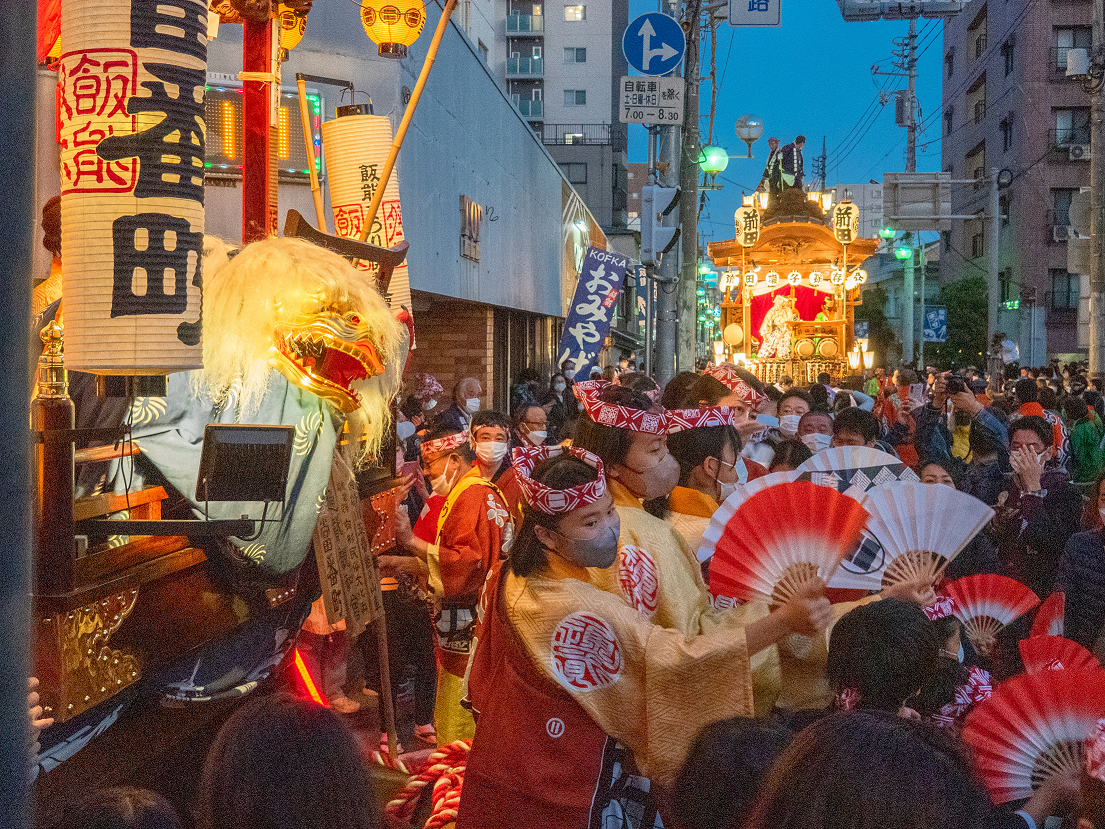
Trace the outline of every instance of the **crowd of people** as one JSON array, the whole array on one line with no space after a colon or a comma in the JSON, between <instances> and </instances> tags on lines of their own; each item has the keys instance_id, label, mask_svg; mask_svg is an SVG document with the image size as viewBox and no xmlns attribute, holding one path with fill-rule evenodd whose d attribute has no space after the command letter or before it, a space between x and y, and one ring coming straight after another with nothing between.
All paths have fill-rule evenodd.
<instances>
[{"instance_id":1,"label":"crowd of people","mask_svg":"<svg viewBox=\"0 0 1105 829\"><path fill-rule=\"evenodd\" d=\"M662 388L628 361L579 379L570 363L547 380L527 368L511 388L508 411L487 410L479 380L462 378L448 395L432 375L411 377L397 414L398 460L409 490L398 520L398 550L380 558L393 671L414 677L416 734L426 745L466 747L458 797L438 824L468 829L601 826L757 829L772 827L1040 827L1053 816L1081 829L1105 829L1105 722L1087 742L1084 765L1041 775L1030 798L995 806L960 735L966 717L998 684L1025 671L1018 647L1034 622L1031 612L1006 625L985 648L970 639L941 589L956 579L983 574L1007 575L1044 599L1062 591L1064 635L1102 660L1105 655L1105 429L1102 397L1075 368L1034 370L994 384L979 372L884 371L799 387L788 378L767 384L729 363L678 375ZM878 449L912 469L923 485L955 487L993 508L994 518L944 570L889 584L876 593L843 595L815 577L786 599L727 604L711 597L709 564L697 556L714 515L749 483L777 472L794 472L816 455L843 447ZM383 825L365 769L339 716L283 694L249 701L225 726L208 756L195 815L201 829L311 827L356 828ZM141 793L117 790L88 808L128 813L131 822L97 823L85 811L74 825L177 827L168 817L139 823L138 814L163 814L166 805ZM762 515L762 522L801 523L802 516Z\"/></svg>"}]
</instances>

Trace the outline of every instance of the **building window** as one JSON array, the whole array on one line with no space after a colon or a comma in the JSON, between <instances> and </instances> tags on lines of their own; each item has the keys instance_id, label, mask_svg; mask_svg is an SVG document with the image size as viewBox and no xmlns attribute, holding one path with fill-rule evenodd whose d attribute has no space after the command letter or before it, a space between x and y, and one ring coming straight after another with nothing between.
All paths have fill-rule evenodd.
<instances>
[{"instance_id":1,"label":"building window","mask_svg":"<svg viewBox=\"0 0 1105 829\"><path fill-rule=\"evenodd\" d=\"M1092 28L1088 26L1079 26L1077 27L1058 27L1054 28L1055 42L1055 65L1057 69L1065 70L1067 66L1067 53L1069 49L1076 48L1091 50L1092 44Z\"/></svg>"},{"instance_id":2,"label":"building window","mask_svg":"<svg viewBox=\"0 0 1105 829\"><path fill-rule=\"evenodd\" d=\"M587 102L586 97L586 90L564 90L564 106L568 107L579 106L585 106Z\"/></svg>"},{"instance_id":3,"label":"building window","mask_svg":"<svg viewBox=\"0 0 1105 829\"><path fill-rule=\"evenodd\" d=\"M986 162L985 143L982 142L969 153L965 156L965 168L968 175L976 180L973 186L975 190L979 189L985 182L977 181L986 177Z\"/></svg>"},{"instance_id":4,"label":"building window","mask_svg":"<svg viewBox=\"0 0 1105 829\"><path fill-rule=\"evenodd\" d=\"M1079 190L1072 188L1054 188L1051 190L1052 202L1053 225L1064 228L1070 225L1069 213L1073 197Z\"/></svg>"},{"instance_id":5,"label":"building window","mask_svg":"<svg viewBox=\"0 0 1105 829\"><path fill-rule=\"evenodd\" d=\"M1090 144L1090 107L1075 107L1073 108L1057 108L1052 110L1055 121L1055 142L1057 146L1065 146L1071 144Z\"/></svg>"},{"instance_id":6,"label":"building window","mask_svg":"<svg viewBox=\"0 0 1105 829\"><path fill-rule=\"evenodd\" d=\"M1078 308L1080 289L1080 280L1078 274L1072 274L1063 269L1049 269L1051 281L1051 309L1056 310L1074 310Z\"/></svg>"},{"instance_id":7,"label":"building window","mask_svg":"<svg viewBox=\"0 0 1105 829\"><path fill-rule=\"evenodd\" d=\"M944 135L949 135L953 132L954 111L954 107L948 107L944 113Z\"/></svg>"},{"instance_id":8,"label":"building window","mask_svg":"<svg viewBox=\"0 0 1105 829\"><path fill-rule=\"evenodd\" d=\"M950 79L953 75L954 71L954 57L955 53L953 48L945 56L944 61L946 78Z\"/></svg>"},{"instance_id":9,"label":"building window","mask_svg":"<svg viewBox=\"0 0 1105 829\"><path fill-rule=\"evenodd\" d=\"M976 80L968 90L966 96L967 116L968 122L972 119L975 124L980 124L984 121L986 113L986 77L984 73Z\"/></svg>"},{"instance_id":10,"label":"building window","mask_svg":"<svg viewBox=\"0 0 1105 829\"><path fill-rule=\"evenodd\" d=\"M1019 298L1019 292L1016 285L1013 280L1012 271L1011 267L999 272L1000 302L1004 304L1013 302Z\"/></svg>"},{"instance_id":11,"label":"building window","mask_svg":"<svg viewBox=\"0 0 1105 829\"><path fill-rule=\"evenodd\" d=\"M564 17L565 21L573 22L586 20L586 5L580 4L575 5L566 5L564 11Z\"/></svg>"},{"instance_id":12,"label":"building window","mask_svg":"<svg viewBox=\"0 0 1105 829\"><path fill-rule=\"evenodd\" d=\"M974 20L968 28L968 47L974 59L976 60L982 57L986 51L987 47L987 11L985 5L976 16Z\"/></svg>"},{"instance_id":13,"label":"building window","mask_svg":"<svg viewBox=\"0 0 1105 829\"><path fill-rule=\"evenodd\" d=\"M1014 64L1014 39L1011 37L1003 43L1001 50L1004 61L1004 73L1006 77L1013 72Z\"/></svg>"},{"instance_id":14,"label":"building window","mask_svg":"<svg viewBox=\"0 0 1105 829\"><path fill-rule=\"evenodd\" d=\"M1008 117L1000 122L1000 127L1002 135L1002 139L1003 151L1008 151L1012 145L1012 135L1013 127L1012 122Z\"/></svg>"},{"instance_id":15,"label":"building window","mask_svg":"<svg viewBox=\"0 0 1105 829\"><path fill-rule=\"evenodd\" d=\"M482 41L478 41L478 50L479 56L482 62L486 65L488 60L489 53L489 49Z\"/></svg>"},{"instance_id":16,"label":"building window","mask_svg":"<svg viewBox=\"0 0 1105 829\"><path fill-rule=\"evenodd\" d=\"M986 104L984 100L978 100L974 102L973 115L975 124L981 124L985 118L986 108Z\"/></svg>"},{"instance_id":17,"label":"building window","mask_svg":"<svg viewBox=\"0 0 1105 829\"><path fill-rule=\"evenodd\" d=\"M586 63L586 48L580 47L566 47L564 50L564 63Z\"/></svg>"},{"instance_id":18,"label":"building window","mask_svg":"<svg viewBox=\"0 0 1105 829\"><path fill-rule=\"evenodd\" d=\"M569 182L574 185L583 185L587 184L587 163L564 163L559 165L565 176Z\"/></svg>"}]
</instances>

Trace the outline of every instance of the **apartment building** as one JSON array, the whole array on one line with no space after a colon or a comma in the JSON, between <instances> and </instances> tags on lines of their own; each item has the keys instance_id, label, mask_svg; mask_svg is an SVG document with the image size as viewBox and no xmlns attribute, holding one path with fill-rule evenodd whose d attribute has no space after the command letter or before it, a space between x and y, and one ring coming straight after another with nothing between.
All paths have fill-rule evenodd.
<instances>
[{"instance_id":1,"label":"apartment building","mask_svg":"<svg viewBox=\"0 0 1105 829\"><path fill-rule=\"evenodd\" d=\"M999 260L1002 299L997 326L1019 345L1022 362L1038 365L1050 358L1079 353L1077 323L1080 292L1079 276L1067 272L1067 240L1072 234L1068 213L1073 193L1089 185L1090 101L1079 82L1065 77L1068 49L1090 47L1092 6L1089 0L972 0L961 14L945 22L943 32L942 167L955 180L984 179L992 168L1010 171L1012 183L1002 191ZM983 216L989 200L987 182L953 184L952 213L980 218L953 220L951 231L942 235L941 281L986 273L989 254Z\"/></svg>"},{"instance_id":2,"label":"apartment building","mask_svg":"<svg viewBox=\"0 0 1105 829\"><path fill-rule=\"evenodd\" d=\"M563 170L567 178L600 223L612 244L617 236L627 234L627 128L618 121L617 82L628 70L621 48L621 37L628 23L628 3L607 0L584 2L522 2L518 0L498 0L502 16L497 36L500 57L490 65L500 74L510 97Z\"/></svg>"}]
</instances>

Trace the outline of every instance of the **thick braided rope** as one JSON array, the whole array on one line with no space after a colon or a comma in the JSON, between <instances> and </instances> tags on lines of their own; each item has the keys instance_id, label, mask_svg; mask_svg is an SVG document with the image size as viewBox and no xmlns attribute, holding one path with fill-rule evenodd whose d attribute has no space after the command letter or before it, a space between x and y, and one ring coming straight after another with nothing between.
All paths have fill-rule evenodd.
<instances>
[{"instance_id":1,"label":"thick braided rope","mask_svg":"<svg viewBox=\"0 0 1105 829\"><path fill-rule=\"evenodd\" d=\"M460 740L438 749L429 756L420 772L411 779L395 798L386 805L385 812L388 818L399 824L408 824L416 809L423 790L428 785L433 784L433 812L427 824L428 829L437 829L455 820L464 770L472 740ZM451 809L452 817L439 823L433 823L438 817L447 815ZM438 784L443 777L451 778L448 782L439 789Z\"/></svg>"}]
</instances>

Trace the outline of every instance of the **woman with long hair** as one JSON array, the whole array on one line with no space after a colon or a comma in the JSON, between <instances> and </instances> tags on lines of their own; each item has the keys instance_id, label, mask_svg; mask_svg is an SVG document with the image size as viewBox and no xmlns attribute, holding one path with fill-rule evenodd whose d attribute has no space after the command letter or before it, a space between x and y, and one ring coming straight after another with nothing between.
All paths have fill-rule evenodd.
<instances>
[{"instance_id":1,"label":"woman with long hair","mask_svg":"<svg viewBox=\"0 0 1105 829\"><path fill-rule=\"evenodd\" d=\"M469 671L469 700L478 717L457 822L458 829L533 826L573 829L604 825L628 810L637 815L636 827L660 826L652 784L670 785L699 729L719 719L753 714L748 657L788 632L815 630L820 605L807 599L789 602L770 619L747 627L738 613L710 611L700 581L670 568L668 558L622 542L623 522L600 458L576 446L521 449L514 456L525 496L525 516L507 563L493 570L484 589L477 646ZM691 619L687 589L695 591L697 614Z\"/></svg>"},{"instance_id":2,"label":"woman with long hair","mask_svg":"<svg viewBox=\"0 0 1105 829\"><path fill-rule=\"evenodd\" d=\"M1070 537L1059 560L1056 587L1064 593L1064 635L1094 652L1100 660L1105 654L1105 531L1102 518L1105 510L1105 472L1097 477L1090 490L1083 517L1082 525L1085 530Z\"/></svg>"}]
</instances>

